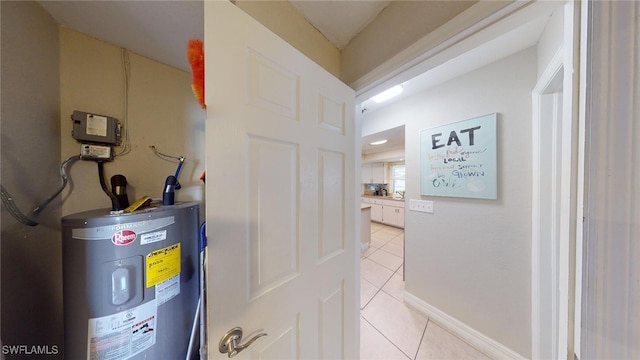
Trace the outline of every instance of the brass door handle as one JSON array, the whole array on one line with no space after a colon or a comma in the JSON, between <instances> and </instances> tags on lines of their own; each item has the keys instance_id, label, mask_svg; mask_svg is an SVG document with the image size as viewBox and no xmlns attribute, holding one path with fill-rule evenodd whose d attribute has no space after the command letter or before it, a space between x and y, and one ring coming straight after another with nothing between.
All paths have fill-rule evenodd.
<instances>
[{"instance_id":1,"label":"brass door handle","mask_svg":"<svg viewBox=\"0 0 640 360\"><path fill-rule=\"evenodd\" d=\"M268 335L262 332L258 334L243 344L241 344L242 340L243 332L242 328L236 327L229 330L221 339L219 345L219 349L220 353L227 353L229 358L233 357L243 350L249 346L259 338Z\"/></svg>"}]
</instances>

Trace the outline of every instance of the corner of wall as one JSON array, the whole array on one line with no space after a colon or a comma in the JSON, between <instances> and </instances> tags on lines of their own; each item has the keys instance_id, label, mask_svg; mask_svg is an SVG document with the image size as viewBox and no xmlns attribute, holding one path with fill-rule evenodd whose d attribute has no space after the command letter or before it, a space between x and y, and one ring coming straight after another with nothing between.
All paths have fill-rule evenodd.
<instances>
[{"instance_id":1,"label":"corner of wall","mask_svg":"<svg viewBox=\"0 0 640 360\"><path fill-rule=\"evenodd\" d=\"M314 27L289 3L285 1L257 1L241 0L234 3L241 9L268 28L326 70L338 78L341 72L340 55L339 50L332 44Z\"/></svg>"},{"instance_id":2,"label":"corner of wall","mask_svg":"<svg viewBox=\"0 0 640 360\"><path fill-rule=\"evenodd\" d=\"M2 63L2 96L1 100L2 136L1 148L2 164L2 184L11 194L18 207L25 213L29 207L40 203L60 186L59 160L60 156L59 113L60 97L58 25L36 2L30 1L19 2L1 1ZM6 211L2 211L1 293L2 341L3 345L45 345L62 347L63 338L62 307L62 286L60 216L60 198L53 201L37 219L40 225L32 227L21 224ZM62 354L58 352L51 358L61 358Z\"/></svg>"}]
</instances>

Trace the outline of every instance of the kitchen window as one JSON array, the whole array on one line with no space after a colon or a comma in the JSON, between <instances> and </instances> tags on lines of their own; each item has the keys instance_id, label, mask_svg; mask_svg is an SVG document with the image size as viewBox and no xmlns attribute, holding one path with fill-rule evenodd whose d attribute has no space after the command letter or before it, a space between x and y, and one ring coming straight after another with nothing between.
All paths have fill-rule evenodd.
<instances>
[{"instance_id":1,"label":"kitchen window","mask_svg":"<svg viewBox=\"0 0 640 360\"><path fill-rule=\"evenodd\" d=\"M390 168L391 176L391 185L392 195L400 191L405 192L405 163L397 163L395 164L391 164Z\"/></svg>"}]
</instances>

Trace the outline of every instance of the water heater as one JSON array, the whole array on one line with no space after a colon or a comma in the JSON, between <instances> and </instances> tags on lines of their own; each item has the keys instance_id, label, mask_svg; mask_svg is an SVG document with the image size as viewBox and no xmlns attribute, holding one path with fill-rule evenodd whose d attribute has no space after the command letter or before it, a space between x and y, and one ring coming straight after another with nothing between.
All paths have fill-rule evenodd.
<instances>
[{"instance_id":1,"label":"water heater","mask_svg":"<svg viewBox=\"0 0 640 360\"><path fill-rule=\"evenodd\" d=\"M183 203L177 205L153 207L127 214L110 215L110 209L96 210L69 215L62 218L63 236L63 280L65 337L64 351L66 359L100 359L109 360L140 359L185 359L190 334L199 296L198 248L199 208L196 203Z\"/></svg>"}]
</instances>

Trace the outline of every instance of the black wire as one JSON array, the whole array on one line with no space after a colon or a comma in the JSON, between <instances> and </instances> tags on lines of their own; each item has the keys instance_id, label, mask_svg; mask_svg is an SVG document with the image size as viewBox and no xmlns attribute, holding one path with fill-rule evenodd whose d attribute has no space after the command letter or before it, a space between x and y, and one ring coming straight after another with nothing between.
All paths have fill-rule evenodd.
<instances>
[{"instance_id":1,"label":"black wire","mask_svg":"<svg viewBox=\"0 0 640 360\"><path fill-rule=\"evenodd\" d=\"M103 191L109 196L112 201L114 210L122 210L119 205L119 201L115 194L108 190L107 186L104 179L104 162L102 161L96 161L98 165L98 171L99 181Z\"/></svg>"}]
</instances>

